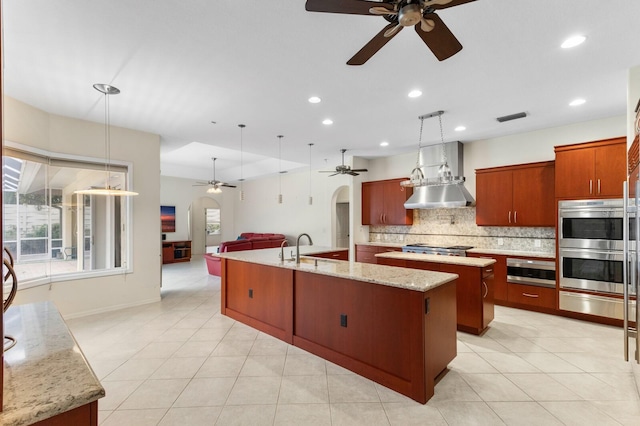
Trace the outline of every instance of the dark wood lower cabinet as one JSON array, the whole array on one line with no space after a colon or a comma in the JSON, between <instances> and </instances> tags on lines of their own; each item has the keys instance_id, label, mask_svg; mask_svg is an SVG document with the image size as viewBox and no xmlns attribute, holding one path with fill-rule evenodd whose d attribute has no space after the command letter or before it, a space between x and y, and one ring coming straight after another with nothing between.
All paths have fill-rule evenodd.
<instances>
[{"instance_id":1,"label":"dark wood lower cabinet","mask_svg":"<svg viewBox=\"0 0 640 426\"><path fill-rule=\"evenodd\" d=\"M493 283L494 277L493 265L486 267L482 267L440 263L427 261L378 257L378 264L450 273L458 274L456 296L457 314L457 330L480 335L494 318L494 287Z\"/></svg>"},{"instance_id":2,"label":"dark wood lower cabinet","mask_svg":"<svg viewBox=\"0 0 640 426\"><path fill-rule=\"evenodd\" d=\"M238 261L223 259L222 264L222 282L233 283L233 285L223 285L221 289L222 297L221 313L287 342L292 344L293 284L293 270Z\"/></svg>"},{"instance_id":3,"label":"dark wood lower cabinet","mask_svg":"<svg viewBox=\"0 0 640 426\"><path fill-rule=\"evenodd\" d=\"M57 415L53 417L34 423L33 426L98 426L98 400L90 403Z\"/></svg>"},{"instance_id":4,"label":"dark wood lower cabinet","mask_svg":"<svg viewBox=\"0 0 640 426\"><path fill-rule=\"evenodd\" d=\"M387 286L321 274L255 264L222 258L221 313L272 335L390 388L424 404L433 395L435 379L456 355L456 280L425 292ZM253 298L249 297L249 290L253 290Z\"/></svg>"}]
</instances>

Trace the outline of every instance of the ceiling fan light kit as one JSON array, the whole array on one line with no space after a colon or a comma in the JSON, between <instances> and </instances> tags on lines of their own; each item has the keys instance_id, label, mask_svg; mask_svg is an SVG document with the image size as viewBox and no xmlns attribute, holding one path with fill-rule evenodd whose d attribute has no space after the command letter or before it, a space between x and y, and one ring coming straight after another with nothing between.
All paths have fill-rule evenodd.
<instances>
[{"instance_id":1,"label":"ceiling fan light kit","mask_svg":"<svg viewBox=\"0 0 640 426\"><path fill-rule=\"evenodd\" d=\"M109 95L116 95L120 93L119 89L108 84L94 84L92 88L104 94L105 106L105 188L93 187L87 189L74 191L75 194L88 195L124 196L135 196L140 195L136 192L114 188L110 186L111 176L110 142L110 118Z\"/></svg>"},{"instance_id":2,"label":"ceiling fan light kit","mask_svg":"<svg viewBox=\"0 0 640 426\"><path fill-rule=\"evenodd\" d=\"M216 162L217 158L212 157L213 165L213 179L209 181L205 182L198 182L192 186L209 186L206 192L212 194L217 194L222 193L222 187L236 188L236 186L220 181L216 180Z\"/></svg>"},{"instance_id":3,"label":"ceiling fan light kit","mask_svg":"<svg viewBox=\"0 0 640 426\"><path fill-rule=\"evenodd\" d=\"M400 32L405 27L413 26L418 35L440 62L445 60L459 52L462 48L461 44L435 12L439 10L471 2L476 0L388 0L383 2L359 0L307 0L305 7L306 11L317 12L380 16L390 23L376 35L346 63L350 65L363 65L392 38Z\"/></svg>"}]
</instances>

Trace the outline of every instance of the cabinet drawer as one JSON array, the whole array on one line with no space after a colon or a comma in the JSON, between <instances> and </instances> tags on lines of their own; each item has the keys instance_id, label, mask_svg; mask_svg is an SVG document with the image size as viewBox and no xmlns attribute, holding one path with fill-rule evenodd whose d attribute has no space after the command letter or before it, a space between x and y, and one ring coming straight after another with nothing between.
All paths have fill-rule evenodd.
<instances>
[{"instance_id":1,"label":"cabinet drawer","mask_svg":"<svg viewBox=\"0 0 640 426\"><path fill-rule=\"evenodd\" d=\"M508 283L508 302L517 303L554 309L556 308L556 290L553 288L546 288L542 287L516 284Z\"/></svg>"}]
</instances>

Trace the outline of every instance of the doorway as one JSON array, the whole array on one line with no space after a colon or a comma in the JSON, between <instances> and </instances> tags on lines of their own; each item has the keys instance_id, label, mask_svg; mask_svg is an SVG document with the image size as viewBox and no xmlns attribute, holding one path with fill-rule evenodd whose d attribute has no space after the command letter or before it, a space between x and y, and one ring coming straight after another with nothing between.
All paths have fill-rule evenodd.
<instances>
[{"instance_id":1,"label":"doorway","mask_svg":"<svg viewBox=\"0 0 640 426\"><path fill-rule=\"evenodd\" d=\"M349 248L350 230L350 214L349 191L349 186L342 186L335 192L333 205L334 205L333 237L332 240L334 246L344 248Z\"/></svg>"},{"instance_id":2,"label":"doorway","mask_svg":"<svg viewBox=\"0 0 640 426\"><path fill-rule=\"evenodd\" d=\"M217 201L208 197L201 197L193 201L189 209L190 236L192 241L192 254L202 254L214 251L221 241L221 237L220 230L222 225L220 222L220 215L221 207ZM217 232L208 232L208 223L207 212L212 210L217 210L217 222L218 220Z\"/></svg>"}]
</instances>

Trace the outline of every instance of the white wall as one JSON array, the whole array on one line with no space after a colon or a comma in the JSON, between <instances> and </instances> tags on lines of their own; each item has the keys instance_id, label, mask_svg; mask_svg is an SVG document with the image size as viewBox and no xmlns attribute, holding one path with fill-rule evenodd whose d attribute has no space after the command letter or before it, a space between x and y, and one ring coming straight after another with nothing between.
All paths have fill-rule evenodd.
<instances>
[{"instance_id":1,"label":"white wall","mask_svg":"<svg viewBox=\"0 0 640 426\"><path fill-rule=\"evenodd\" d=\"M554 146L585 142L623 136L627 135L627 117L623 115L613 117L507 136L464 143L464 175L466 179L466 187L475 198L475 169L542 161L555 160ZM415 165L417 152L413 153L378 159L370 160L370 171L366 180L380 180L408 176Z\"/></svg>"},{"instance_id":2,"label":"white wall","mask_svg":"<svg viewBox=\"0 0 640 426\"><path fill-rule=\"evenodd\" d=\"M132 273L57 282L47 285L19 291L15 303L26 303L48 300L53 301L64 316L71 317L111 310L157 301L160 297L161 251L159 238L160 220L159 212L160 198L159 168L160 160L159 135L121 128L111 127L111 159L133 162L131 181L133 189L141 194L131 199L132 207L132 242L133 258ZM104 123L96 123L50 114L8 97L4 97L4 136L6 140L52 152L97 158L104 158Z\"/></svg>"},{"instance_id":3,"label":"white wall","mask_svg":"<svg viewBox=\"0 0 640 426\"><path fill-rule=\"evenodd\" d=\"M161 176L160 182L161 192L161 205L171 205L176 206L176 233L167 233L167 241L189 240L188 218L189 208L192 204L203 205L198 200L202 197L208 197L217 202L221 210L221 232L220 241L234 240L237 236L235 229L234 210L234 201L238 199L239 195L238 189L224 188L220 194L207 194L207 186L194 186L195 180L164 176ZM196 246L192 244L192 254L204 254L204 238ZM190 237L195 242L194 235Z\"/></svg>"}]
</instances>

